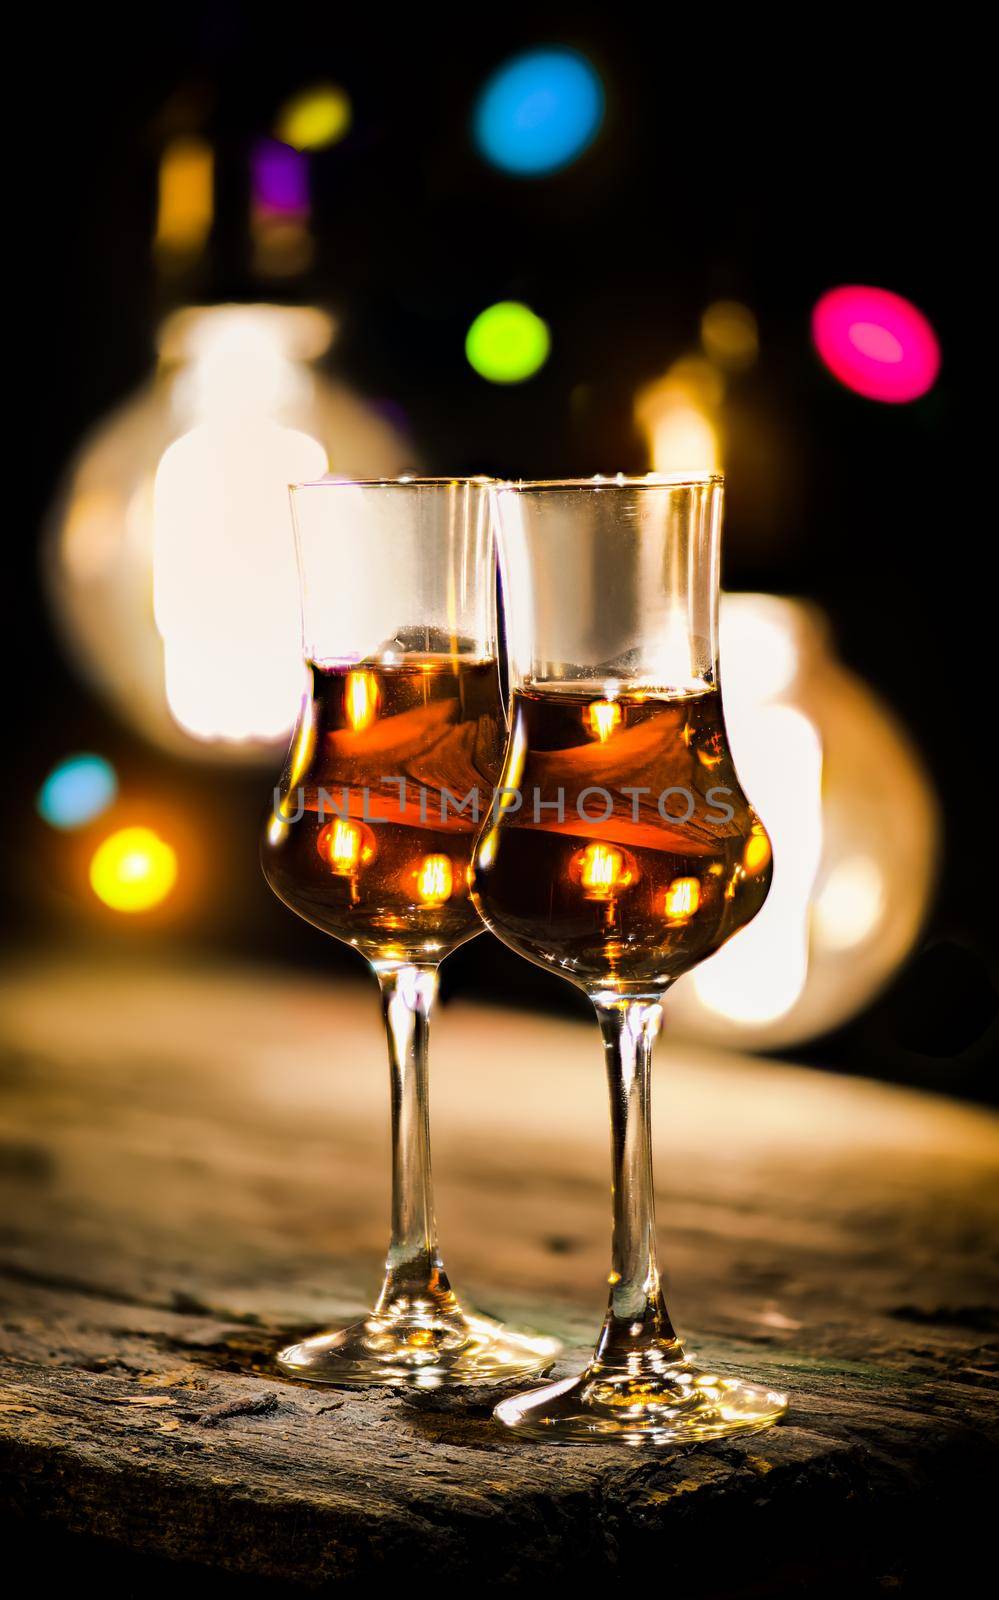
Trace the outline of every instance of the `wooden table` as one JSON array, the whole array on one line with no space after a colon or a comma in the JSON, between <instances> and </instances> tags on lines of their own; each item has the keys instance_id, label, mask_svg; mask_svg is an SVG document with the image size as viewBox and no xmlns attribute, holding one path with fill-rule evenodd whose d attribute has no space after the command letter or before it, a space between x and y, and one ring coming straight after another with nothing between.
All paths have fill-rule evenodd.
<instances>
[{"instance_id":1,"label":"wooden table","mask_svg":"<svg viewBox=\"0 0 999 1600\"><path fill-rule=\"evenodd\" d=\"M566 1584L584 1576L656 1581L678 1596L922 1593L930 1574L950 1576L990 1531L997 1456L995 1233L997 1132L986 1112L869 1083L663 1041L655 1101L660 1223L674 1314L697 1353L791 1392L788 1421L771 1432L675 1454L540 1445L503 1435L481 1397L455 1409L442 1398L301 1388L275 1375L269 1358L288 1334L357 1317L377 1284L387 1216L387 1095L374 985L300 983L265 971L114 970L76 965L9 973L3 996L0 1289L0 1475L4 1533L29 1549L36 1579L67 1560L117 1593L187 1588L221 1593L370 1581ZM442 1242L453 1280L480 1308L566 1339L568 1371L592 1340L603 1308L608 1236L607 1109L596 1028L454 1002L437 1017L433 1069L435 1157Z\"/></svg>"}]
</instances>

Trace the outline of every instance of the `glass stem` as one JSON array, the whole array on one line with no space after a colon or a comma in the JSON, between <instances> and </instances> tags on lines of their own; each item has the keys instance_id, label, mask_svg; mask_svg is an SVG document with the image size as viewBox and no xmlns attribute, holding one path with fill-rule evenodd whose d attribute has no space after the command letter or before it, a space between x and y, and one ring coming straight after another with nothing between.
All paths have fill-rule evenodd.
<instances>
[{"instance_id":1,"label":"glass stem","mask_svg":"<svg viewBox=\"0 0 999 1600\"><path fill-rule=\"evenodd\" d=\"M438 988L437 968L381 962L375 968L379 980L388 1045L391 1092L392 1157L392 1230L385 1277L375 1313L406 1314L408 1309L450 1311L457 1307L438 1250L431 1171L428 1086L429 1016Z\"/></svg>"},{"instance_id":2,"label":"glass stem","mask_svg":"<svg viewBox=\"0 0 999 1600\"><path fill-rule=\"evenodd\" d=\"M610 1098L612 1161L613 1237L608 1311L594 1355L597 1365L634 1371L636 1376L684 1356L671 1324L661 1286L657 1260L650 1118L650 1076L652 1050L662 1022L662 997L599 997L595 1003L604 1043Z\"/></svg>"}]
</instances>

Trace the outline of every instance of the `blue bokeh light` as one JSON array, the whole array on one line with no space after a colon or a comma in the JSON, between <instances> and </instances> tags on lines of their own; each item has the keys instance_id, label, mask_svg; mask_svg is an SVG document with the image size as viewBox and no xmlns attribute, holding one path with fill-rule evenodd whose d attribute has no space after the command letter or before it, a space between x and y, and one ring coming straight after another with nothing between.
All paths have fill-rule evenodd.
<instances>
[{"instance_id":1,"label":"blue bokeh light","mask_svg":"<svg viewBox=\"0 0 999 1600\"><path fill-rule=\"evenodd\" d=\"M559 47L535 50L513 58L497 70L482 89L474 114L473 128L476 145L487 160L503 170L522 176L541 176L561 169L582 154L598 133L604 114L604 92L600 77L589 61L573 50Z\"/></svg>"},{"instance_id":2,"label":"blue bokeh light","mask_svg":"<svg viewBox=\"0 0 999 1600\"><path fill-rule=\"evenodd\" d=\"M44 820L55 828L68 831L86 824L106 810L117 794L117 777L111 764L98 755L84 753L68 757L53 768L42 785L37 798L37 809Z\"/></svg>"}]
</instances>

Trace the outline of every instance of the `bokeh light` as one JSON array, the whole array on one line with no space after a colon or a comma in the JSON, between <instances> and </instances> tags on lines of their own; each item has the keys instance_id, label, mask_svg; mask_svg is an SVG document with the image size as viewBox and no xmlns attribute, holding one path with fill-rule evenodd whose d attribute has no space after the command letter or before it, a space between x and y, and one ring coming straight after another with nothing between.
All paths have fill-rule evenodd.
<instances>
[{"instance_id":1,"label":"bokeh light","mask_svg":"<svg viewBox=\"0 0 999 1600\"><path fill-rule=\"evenodd\" d=\"M202 249L212 228L214 207L214 160L212 148L205 140L195 137L180 137L170 141L160 159L155 249L160 257L169 260L194 256Z\"/></svg>"},{"instance_id":2,"label":"bokeh light","mask_svg":"<svg viewBox=\"0 0 999 1600\"><path fill-rule=\"evenodd\" d=\"M653 472L668 473L717 471L722 463L718 408L725 392L723 376L703 358L687 356L673 363L664 376L643 388L635 398L635 418L648 443L650 464ZM681 646L681 657L687 648L684 642Z\"/></svg>"},{"instance_id":3,"label":"bokeh light","mask_svg":"<svg viewBox=\"0 0 999 1600\"><path fill-rule=\"evenodd\" d=\"M228 307L193 330L188 398L190 427L163 452L154 479L152 533L154 618L162 639L166 694L173 717L187 732L204 741L279 738L294 721L301 698L302 672L297 576L292 542L274 537L287 521L287 483L320 477L328 466L326 451L315 437L280 421L299 377L288 354L285 331L263 306Z\"/></svg>"},{"instance_id":4,"label":"bokeh light","mask_svg":"<svg viewBox=\"0 0 999 1600\"><path fill-rule=\"evenodd\" d=\"M604 90L598 73L586 58L568 48L546 48L517 56L500 67L484 86L475 110L473 127L476 144L487 161L508 172L526 177L543 176L565 167L584 152L598 133L604 113Z\"/></svg>"},{"instance_id":5,"label":"bokeh light","mask_svg":"<svg viewBox=\"0 0 999 1600\"><path fill-rule=\"evenodd\" d=\"M331 456L340 472L355 478L392 477L414 464L413 446L347 384L318 365L337 333L334 318L313 305L272 303L186 305L170 314L158 332L158 359L148 379L90 433L67 471L65 486L45 535L45 574L62 646L80 671L142 739L194 760L273 769L276 755L269 741L287 739L300 709L303 681L299 585L288 503L288 482L325 474ZM70 733L51 757L71 752L84 736ZM44 766L29 779L28 806L32 806ZM186 842L181 854L184 886L190 881Z\"/></svg>"},{"instance_id":6,"label":"bokeh light","mask_svg":"<svg viewBox=\"0 0 999 1600\"><path fill-rule=\"evenodd\" d=\"M151 910L163 902L171 892L177 880L178 866L176 851L152 829L144 826L132 826L118 830L105 839L94 853L89 870L90 884L96 896L112 910L127 913L137 913Z\"/></svg>"},{"instance_id":7,"label":"bokeh light","mask_svg":"<svg viewBox=\"0 0 999 1600\"><path fill-rule=\"evenodd\" d=\"M814 934L826 948L839 951L850 949L863 943L879 925L884 911L886 888L883 871L878 862L870 856L858 855L837 863L828 876L812 907L812 928Z\"/></svg>"},{"instance_id":8,"label":"bokeh light","mask_svg":"<svg viewBox=\"0 0 999 1600\"><path fill-rule=\"evenodd\" d=\"M310 205L308 163L307 158L287 145L271 139L260 139L254 146L251 161L251 181L254 206L273 214L297 217L308 215Z\"/></svg>"},{"instance_id":9,"label":"bokeh light","mask_svg":"<svg viewBox=\"0 0 999 1600\"><path fill-rule=\"evenodd\" d=\"M37 798L37 808L43 819L53 827L67 831L83 826L96 818L113 802L117 793L117 777L110 763L96 754L80 753L64 759L53 768L42 785Z\"/></svg>"},{"instance_id":10,"label":"bokeh light","mask_svg":"<svg viewBox=\"0 0 999 1600\"><path fill-rule=\"evenodd\" d=\"M304 90L287 101L279 113L275 129L277 140L300 151L324 149L337 142L345 136L351 126L352 110L350 98L342 88L331 84L323 84Z\"/></svg>"},{"instance_id":11,"label":"bokeh light","mask_svg":"<svg viewBox=\"0 0 999 1600\"><path fill-rule=\"evenodd\" d=\"M524 304L512 300L494 304L479 314L469 328L465 344L466 356L473 369L490 382L505 384L519 383L533 376L544 364L550 352L551 340L548 325Z\"/></svg>"},{"instance_id":12,"label":"bokeh light","mask_svg":"<svg viewBox=\"0 0 999 1600\"><path fill-rule=\"evenodd\" d=\"M251 156L251 206L250 223L253 242L253 268L263 277L288 278L306 271L313 261L315 248L309 228L311 206L309 160L306 153L276 140L262 138L254 145Z\"/></svg>"},{"instance_id":13,"label":"bokeh light","mask_svg":"<svg viewBox=\"0 0 999 1600\"><path fill-rule=\"evenodd\" d=\"M719 365L732 372L743 371L753 364L758 354L759 344L758 328L755 314L746 306L733 300L721 300L709 305L703 314L701 324L701 339L706 354Z\"/></svg>"},{"instance_id":14,"label":"bokeh light","mask_svg":"<svg viewBox=\"0 0 999 1600\"><path fill-rule=\"evenodd\" d=\"M928 392L936 380L940 365L940 349L935 333L923 313L908 300L890 291L870 286L848 285L830 290L820 298L812 314L812 335L817 350L825 365L842 384L865 397L889 403L911 402Z\"/></svg>"}]
</instances>

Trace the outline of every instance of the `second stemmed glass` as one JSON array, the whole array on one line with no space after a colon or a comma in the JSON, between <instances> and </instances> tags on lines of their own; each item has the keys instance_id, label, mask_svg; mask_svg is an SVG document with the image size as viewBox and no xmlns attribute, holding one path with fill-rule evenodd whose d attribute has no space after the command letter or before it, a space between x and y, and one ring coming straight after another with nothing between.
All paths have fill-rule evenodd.
<instances>
[{"instance_id":1,"label":"second stemmed glass","mask_svg":"<svg viewBox=\"0 0 999 1600\"><path fill-rule=\"evenodd\" d=\"M463 1309L450 1286L438 1248L431 1186L427 1072L428 1026L441 961L482 928L469 896L468 871L480 799L488 807L501 756L504 729L495 638L495 580L488 480L410 479L370 483L327 480L292 488L302 593L304 649L310 683L262 845L262 865L272 889L292 910L365 955L380 983L390 1058L393 1150L392 1235L381 1293L374 1311L353 1327L315 1335L282 1351L277 1361L286 1373L315 1382L429 1386L508 1382L544 1371L559 1348L554 1341L522 1335Z\"/></svg>"},{"instance_id":2,"label":"second stemmed glass","mask_svg":"<svg viewBox=\"0 0 999 1600\"><path fill-rule=\"evenodd\" d=\"M602 1030L610 1091L613 1168L613 1235L609 1306L593 1358L582 1374L503 1401L494 1413L503 1424L546 1439L675 1446L766 1426L781 1416L787 1401L777 1392L690 1363L670 1323L657 1267L649 1111L651 1057L668 985L724 943L760 910L770 883L770 840L739 785L727 744L718 681L717 632L721 479L713 475L675 480L658 477L503 485L496 490L512 695L510 737L497 805L476 846L472 894L485 921L512 949L568 979L591 996Z\"/></svg>"}]
</instances>

